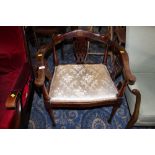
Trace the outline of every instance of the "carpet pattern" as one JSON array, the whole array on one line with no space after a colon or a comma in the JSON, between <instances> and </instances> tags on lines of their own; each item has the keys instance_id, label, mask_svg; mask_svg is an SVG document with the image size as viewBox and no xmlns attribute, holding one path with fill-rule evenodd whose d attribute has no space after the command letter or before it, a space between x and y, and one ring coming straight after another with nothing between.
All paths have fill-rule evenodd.
<instances>
[{"instance_id":1,"label":"carpet pattern","mask_svg":"<svg viewBox=\"0 0 155 155\"><path fill-rule=\"evenodd\" d=\"M52 128L61 129L67 128L66 129L105 129L117 129L125 128L129 118L129 114L128 109L125 98L123 98L121 107L118 109L113 119L111 124L110 125L107 121L110 115L112 107L105 107L92 109L80 110L71 110L67 109L59 110L54 110L54 114L56 122L56 127L53 127L49 116L44 107L43 98L38 96L36 92L34 95L34 99L32 105L31 114L28 128L33 129L48 129Z\"/></svg>"},{"instance_id":2,"label":"carpet pattern","mask_svg":"<svg viewBox=\"0 0 155 155\"><path fill-rule=\"evenodd\" d=\"M102 107L93 109L77 110L61 109L63 110L54 110L54 114L56 122L56 126L54 127L53 128L51 120L45 109L42 95L35 92L34 95L29 123L28 128L33 129L48 129L52 128L57 129L118 129L125 128L126 125L129 120L130 116L128 109L127 103L125 97L122 98L122 102L121 106L117 111L114 116L112 121L110 125L107 121L110 115L112 108L110 107ZM59 49L59 59L61 64L68 62L68 63L72 63L74 62L74 58L73 54L72 47L71 45L65 45L64 48L65 58L63 61L61 58L61 52ZM92 56L88 56L87 58L87 62L97 62L99 63L103 61L103 57L94 55ZM100 45L96 46L94 45L90 45L90 49L94 51L102 52L104 47ZM51 71L53 70L54 66L52 60L52 56L50 56L49 61L49 67ZM36 49L30 45L31 53L35 53ZM116 83L118 82L117 80Z\"/></svg>"}]
</instances>

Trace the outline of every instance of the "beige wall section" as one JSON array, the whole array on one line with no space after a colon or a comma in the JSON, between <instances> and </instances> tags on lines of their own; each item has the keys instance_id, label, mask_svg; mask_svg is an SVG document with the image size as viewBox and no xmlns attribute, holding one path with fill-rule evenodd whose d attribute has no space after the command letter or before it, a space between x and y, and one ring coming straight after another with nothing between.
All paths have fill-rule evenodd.
<instances>
[{"instance_id":1,"label":"beige wall section","mask_svg":"<svg viewBox=\"0 0 155 155\"><path fill-rule=\"evenodd\" d=\"M128 26L130 27L126 27L126 49L129 55L130 65L133 72L142 73L150 73L154 72L155 74L155 25L154 27L152 26Z\"/></svg>"}]
</instances>

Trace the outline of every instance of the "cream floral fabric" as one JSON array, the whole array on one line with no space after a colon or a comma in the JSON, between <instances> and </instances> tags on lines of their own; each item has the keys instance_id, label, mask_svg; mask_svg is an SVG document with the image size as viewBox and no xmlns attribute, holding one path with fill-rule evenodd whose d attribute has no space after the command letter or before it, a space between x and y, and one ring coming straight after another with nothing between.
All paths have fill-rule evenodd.
<instances>
[{"instance_id":1,"label":"cream floral fabric","mask_svg":"<svg viewBox=\"0 0 155 155\"><path fill-rule=\"evenodd\" d=\"M53 77L52 83L51 83L49 95L50 95L50 101L53 102L83 102L100 101L104 101L110 99L112 100L115 99L118 92L113 82L110 77L109 73L105 65L101 64L69 64L65 65L60 65L56 67L55 66L55 71Z\"/></svg>"}]
</instances>

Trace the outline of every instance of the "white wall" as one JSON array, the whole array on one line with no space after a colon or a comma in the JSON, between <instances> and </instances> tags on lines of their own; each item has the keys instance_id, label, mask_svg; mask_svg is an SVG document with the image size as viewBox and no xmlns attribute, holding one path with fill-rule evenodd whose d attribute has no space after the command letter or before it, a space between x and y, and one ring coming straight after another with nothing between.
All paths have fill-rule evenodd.
<instances>
[{"instance_id":1,"label":"white wall","mask_svg":"<svg viewBox=\"0 0 155 155\"><path fill-rule=\"evenodd\" d=\"M131 26L127 27L126 28L126 49L129 55L129 59L131 68L133 72L155 72L155 27L135 26L137 27Z\"/></svg>"}]
</instances>

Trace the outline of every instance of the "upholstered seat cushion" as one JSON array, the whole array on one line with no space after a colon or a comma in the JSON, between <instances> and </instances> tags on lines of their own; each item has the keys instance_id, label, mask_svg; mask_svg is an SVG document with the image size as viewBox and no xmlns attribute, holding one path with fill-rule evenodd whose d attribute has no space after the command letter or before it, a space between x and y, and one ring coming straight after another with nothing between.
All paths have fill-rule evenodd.
<instances>
[{"instance_id":1,"label":"upholstered seat cushion","mask_svg":"<svg viewBox=\"0 0 155 155\"><path fill-rule=\"evenodd\" d=\"M137 120L136 125L155 125L155 92L155 73L135 73L137 80L135 84L136 85L130 86L131 91L132 89L136 89L140 90L141 96L141 104L138 121ZM127 98L129 105L129 107L132 114L134 110L135 99L134 95L132 95L127 89Z\"/></svg>"},{"instance_id":2,"label":"upholstered seat cushion","mask_svg":"<svg viewBox=\"0 0 155 155\"><path fill-rule=\"evenodd\" d=\"M69 64L65 65L60 65L56 67L54 72L53 79L51 83L49 95L50 97L50 101L54 103L55 102L91 102L111 100L116 100L118 92L115 86L105 65L101 64Z\"/></svg>"}]
</instances>

